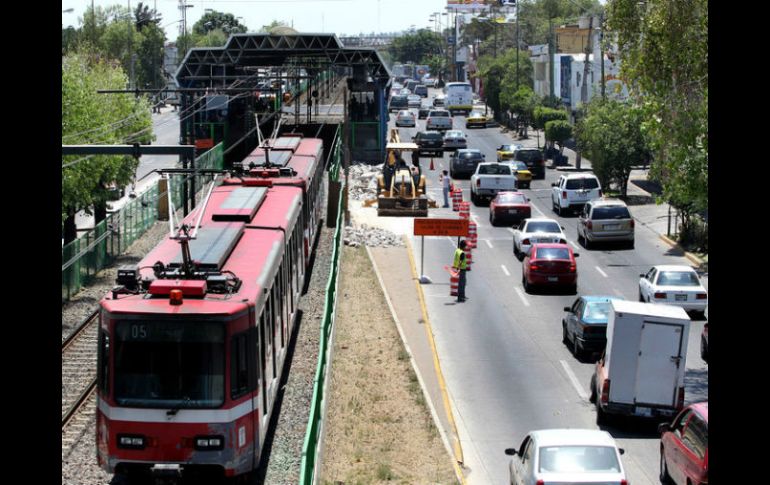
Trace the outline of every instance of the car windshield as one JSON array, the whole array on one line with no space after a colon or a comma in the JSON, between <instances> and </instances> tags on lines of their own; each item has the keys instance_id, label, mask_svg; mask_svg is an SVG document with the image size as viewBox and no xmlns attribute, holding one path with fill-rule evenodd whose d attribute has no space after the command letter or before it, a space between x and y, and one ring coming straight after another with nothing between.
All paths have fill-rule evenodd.
<instances>
[{"instance_id":1,"label":"car windshield","mask_svg":"<svg viewBox=\"0 0 770 485\"><path fill-rule=\"evenodd\" d=\"M570 259L569 250L565 248L542 247L537 249L536 254L536 259L544 259L548 260L559 259Z\"/></svg>"},{"instance_id":2,"label":"car windshield","mask_svg":"<svg viewBox=\"0 0 770 485\"><path fill-rule=\"evenodd\" d=\"M658 277L657 284L661 286L700 286L700 284L696 273L687 271L662 271Z\"/></svg>"},{"instance_id":3,"label":"car windshield","mask_svg":"<svg viewBox=\"0 0 770 485\"><path fill-rule=\"evenodd\" d=\"M518 150L516 153L516 159L526 162L532 162L539 161L543 159L542 154L539 150Z\"/></svg>"},{"instance_id":4,"label":"car windshield","mask_svg":"<svg viewBox=\"0 0 770 485\"><path fill-rule=\"evenodd\" d=\"M526 204L526 197L522 194L502 194L497 196L497 203L508 204Z\"/></svg>"},{"instance_id":5,"label":"car windshield","mask_svg":"<svg viewBox=\"0 0 770 485\"><path fill-rule=\"evenodd\" d=\"M513 151L513 146L511 145L502 145L499 150L502 151Z\"/></svg>"},{"instance_id":6,"label":"car windshield","mask_svg":"<svg viewBox=\"0 0 770 485\"><path fill-rule=\"evenodd\" d=\"M595 189L599 187L598 180L595 178L589 177L591 178L576 178L567 180L565 188L569 190L588 189Z\"/></svg>"},{"instance_id":7,"label":"car windshield","mask_svg":"<svg viewBox=\"0 0 770 485\"><path fill-rule=\"evenodd\" d=\"M607 219L628 219L631 217L627 207L621 206L612 206L608 207L595 207L592 214L592 218L596 220Z\"/></svg>"},{"instance_id":8,"label":"car windshield","mask_svg":"<svg viewBox=\"0 0 770 485\"><path fill-rule=\"evenodd\" d=\"M537 221L535 222L529 222L526 227L526 232L531 233L537 232L554 233L560 233L560 226L556 222L544 221Z\"/></svg>"},{"instance_id":9,"label":"car windshield","mask_svg":"<svg viewBox=\"0 0 770 485\"><path fill-rule=\"evenodd\" d=\"M117 321L114 357L115 378L115 399L119 405L128 406L173 408L181 405L191 408L210 408L219 406L224 402L225 384L224 372L225 366L224 326L222 322L170 321L142 321Z\"/></svg>"},{"instance_id":10,"label":"car windshield","mask_svg":"<svg viewBox=\"0 0 770 485\"><path fill-rule=\"evenodd\" d=\"M614 447L606 446L550 446L540 448L539 452L538 469L540 473L620 473L620 467Z\"/></svg>"},{"instance_id":11,"label":"car windshield","mask_svg":"<svg viewBox=\"0 0 770 485\"><path fill-rule=\"evenodd\" d=\"M469 116L467 117L472 117L474 118L479 117L483 117L483 115L481 113L477 112L471 112Z\"/></svg>"},{"instance_id":12,"label":"car windshield","mask_svg":"<svg viewBox=\"0 0 770 485\"><path fill-rule=\"evenodd\" d=\"M506 165L481 165L478 172L479 174L492 175L511 175L510 167Z\"/></svg>"},{"instance_id":13,"label":"car windshield","mask_svg":"<svg viewBox=\"0 0 770 485\"><path fill-rule=\"evenodd\" d=\"M598 322L607 322L608 320L610 309L610 302L588 302L583 313L583 319L587 321Z\"/></svg>"}]
</instances>

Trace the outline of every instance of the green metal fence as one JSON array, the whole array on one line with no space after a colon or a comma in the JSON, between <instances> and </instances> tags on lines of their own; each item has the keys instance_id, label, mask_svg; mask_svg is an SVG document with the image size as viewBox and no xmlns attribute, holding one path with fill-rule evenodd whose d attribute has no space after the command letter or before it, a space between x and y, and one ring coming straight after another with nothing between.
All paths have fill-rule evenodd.
<instances>
[{"instance_id":1,"label":"green metal fence","mask_svg":"<svg viewBox=\"0 0 770 485\"><path fill-rule=\"evenodd\" d=\"M93 279L100 270L112 263L125 251L127 247L144 234L157 221L158 209L158 199L167 195L158 193L158 188L156 184L148 190L116 212L109 215L92 230L62 248L62 302L67 301L86 284ZM195 160L195 167L205 169L223 169L223 145L220 143ZM175 207L182 207L182 179L172 178L169 186L172 193L172 201ZM214 176L209 175L198 178L200 188L210 181Z\"/></svg>"},{"instance_id":2,"label":"green metal fence","mask_svg":"<svg viewBox=\"0 0 770 485\"><path fill-rule=\"evenodd\" d=\"M330 334L336 317L336 298L343 223L343 205L344 177L340 180L341 144L339 138L334 150L334 160L329 172L329 179L335 182L342 182L338 206L336 225L333 242L330 273L326 288L326 293L320 339L318 364L314 382L314 389L311 404L308 424L303 445L300 473L300 484L309 485L313 483L320 437L320 429L323 418L324 384L326 374Z\"/></svg>"}]
</instances>

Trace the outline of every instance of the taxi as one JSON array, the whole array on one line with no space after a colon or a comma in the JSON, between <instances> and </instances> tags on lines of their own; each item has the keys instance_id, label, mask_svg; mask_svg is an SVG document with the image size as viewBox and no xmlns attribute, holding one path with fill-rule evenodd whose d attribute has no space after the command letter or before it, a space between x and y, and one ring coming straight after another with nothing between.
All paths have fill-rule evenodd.
<instances>
[{"instance_id":1,"label":"taxi","mask_svg":"<svg viewBox=\"0 0 770 485\"><path fill-rule=\"evenodd\" d=\"M476 111L473 111L467 116L466 121L466 127L469 128L473 126L480 126L486 129L487 117L481 113Z\"/></svg>"},{"instance_id":2,"label":"taxi","mask_svg":"<svg viewBox=\"0 0 770 485\"><path fill-rule=\"evenodd\" d=\"M500 162L513 159L515 151L521 147L521 145L513 144L507 144L499 146L496 153L497 155L497 161Z\"/></svg>"},{"instance_id":3,"label":"taxi","mask_svg":"<svg viewBox=\"0 0 770 485\"><path fill-rule=\"evenodd\" d=\"M529 188L531 183L532 178L532 174L525 163L521 161L507 161L509 162L504 162L512 167L511 168L513 172L516 177L517 184L517 188ZM498 159L499 157L499 151L498 153Z\"/></svg>"}]
</instances>

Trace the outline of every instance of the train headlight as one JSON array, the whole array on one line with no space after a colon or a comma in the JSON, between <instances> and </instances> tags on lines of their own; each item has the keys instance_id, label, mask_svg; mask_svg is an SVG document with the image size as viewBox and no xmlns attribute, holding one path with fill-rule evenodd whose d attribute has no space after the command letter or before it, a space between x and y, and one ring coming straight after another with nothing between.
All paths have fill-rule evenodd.
<instances>
[{"instance_id":1,"label":"train headlight","mask_svg":"<svg viewBox=\"0 0 770 485\"><path fill-rule=\"evenodd\" d=\"M118 447L126 449L144 449L146 441L144 436L138 435L118 435Z\"/></svg>"},{"instance_id":2,"label":"train headlight","mask_svg":"<svg viewBox=\"0 0 770 485\"><path fill-rule=\"evenodd\" d=\"M224 436L197 436L194 441L196 450L206 451L217 450L222 450L224 446Z\"/></svg>"}]
</instances>

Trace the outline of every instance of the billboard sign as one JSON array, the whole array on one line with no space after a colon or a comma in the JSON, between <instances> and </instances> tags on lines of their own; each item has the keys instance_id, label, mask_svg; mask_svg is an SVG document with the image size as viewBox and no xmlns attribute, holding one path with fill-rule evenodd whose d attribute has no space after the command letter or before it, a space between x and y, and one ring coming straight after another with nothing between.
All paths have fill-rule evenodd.
<instances>
[{"instance_id":1,"label":"billboard sign","mask_svg":"<svg viewBox=\"0 0 770 485\"><path fill-rule=\"evenodd\" d=\"M429 218L414 218L414 230L413 234L416 236L468 236L469 220L460 218L449 219Z\"/></svg>"},{"instance_id":2,"label":"billboard sign","mask_svg":"<svg viewBox=\"0 0 770 485\"><path fill-rule=\"evenodd\" d=\"M496 0L447 0L447 10L461 11L484 10L488 10L490 6L499 4Z\"/></svg>"}]
</instances>

